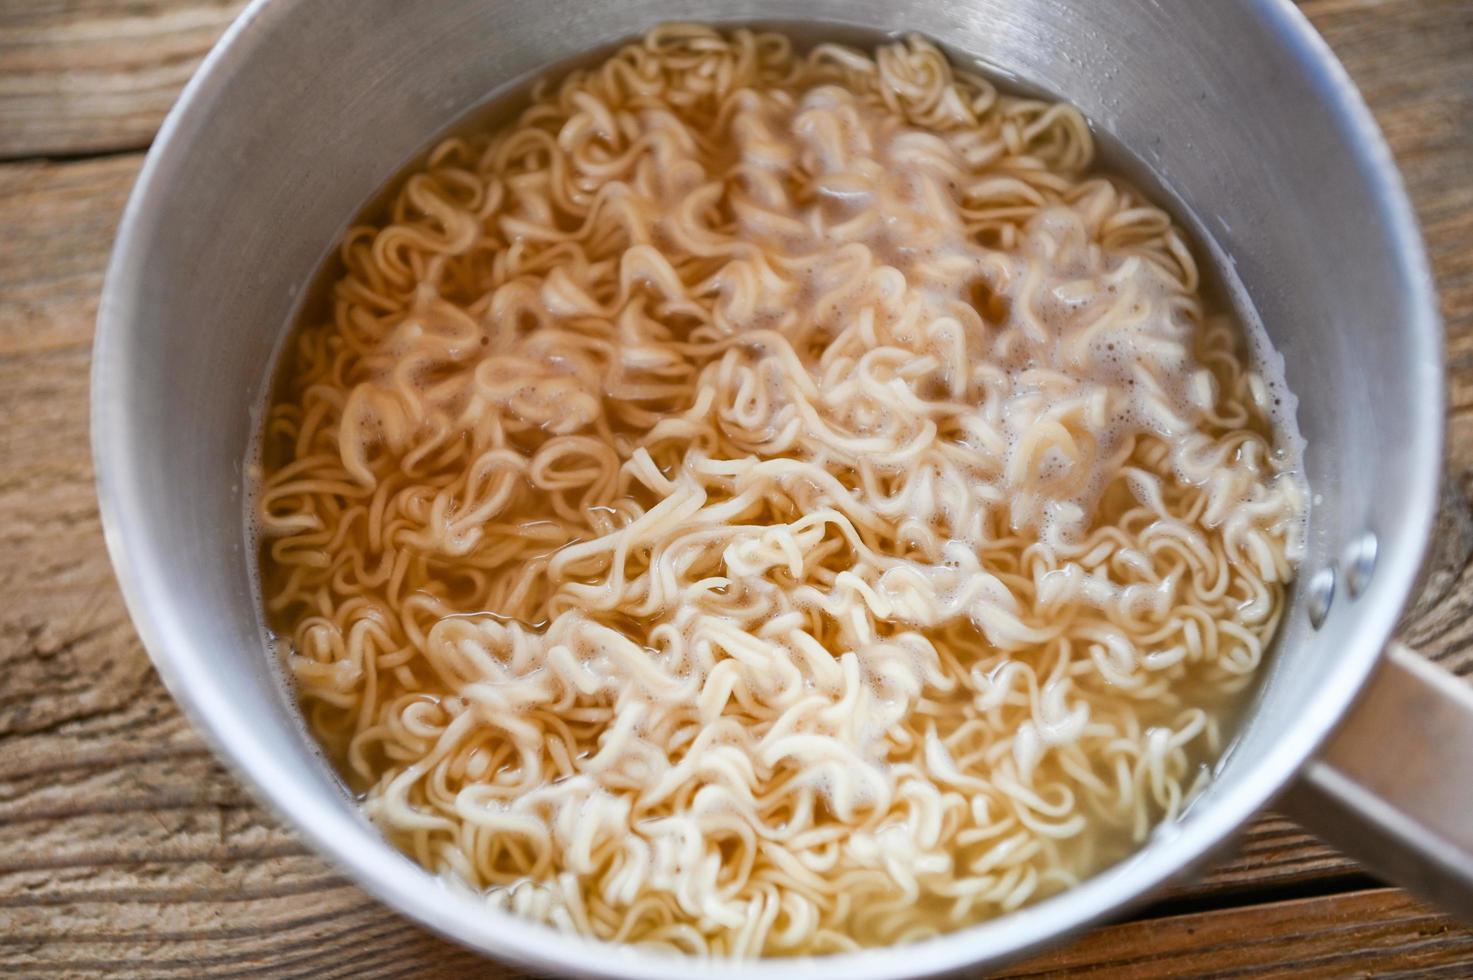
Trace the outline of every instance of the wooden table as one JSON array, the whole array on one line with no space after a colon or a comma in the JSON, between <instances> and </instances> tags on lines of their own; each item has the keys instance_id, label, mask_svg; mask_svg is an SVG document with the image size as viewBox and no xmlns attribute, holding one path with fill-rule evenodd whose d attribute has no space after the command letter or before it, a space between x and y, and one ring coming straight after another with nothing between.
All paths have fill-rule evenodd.
<instances>
[{"instance_id":1,"label":"wooden table","mask_svg":"<svg viewBox=\"0 0 1473 980\"><path fill-rule=\"evenodd\" d=\"M204 52L242 5L238 0L0 0L0 723L0 974L28 976L512 976L403 920L336 874L251 799L190 730L157 680L125 614L100 538L86 436L89 350L103 270L119 213L156 126ZM1473 0L1308 0L1303 7L1360 84L1395 152L1418 209L1441 291L1452 380L1447 498L1427 588L1403 625L1404 638L1461 673L1473 673L1472 521L1467 494L1473 479ZM1139 978L1280 974L1473 976L1473 932L1379 882L1281 817L1266 815L1251 825L1236 856L1133 917L1014 968L1010 976L1099 972Z\"/></svg>"}]
</instances>

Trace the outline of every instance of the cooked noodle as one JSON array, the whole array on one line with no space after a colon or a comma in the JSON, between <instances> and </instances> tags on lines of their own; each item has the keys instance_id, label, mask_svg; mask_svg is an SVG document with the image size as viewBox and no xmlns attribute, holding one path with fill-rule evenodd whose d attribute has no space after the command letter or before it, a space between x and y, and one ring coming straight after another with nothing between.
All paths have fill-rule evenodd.
<instances>
[{"instance_id":1,"label":"cooked noodle","mask_svg":"<svg viewBox=\"0 0 1473 980\"><path fill-rule=\"evenodd\" d=\"M1251 680L1281 613L1303 512L1301 485L1274 441L1269 386L1243 361L1232 322L1205 314L1195 261L1170 217L1117 179L1091 175L1092 137L1072 107L1003 95L914 37L867 54L828 44L797 54L782 35L663 26L597 66L542 89L510 127L443 141L401 187L385 219L346 236L330 321L298 332L269 418L258 512L270 619L287 640L307 720L385 834L424 866L484 891L492 905L588 935L712 954L781 955L913 940L996 915L1065 888L1119 857L1201 788L1236 696Z\"/></svg>"}]
</instances>

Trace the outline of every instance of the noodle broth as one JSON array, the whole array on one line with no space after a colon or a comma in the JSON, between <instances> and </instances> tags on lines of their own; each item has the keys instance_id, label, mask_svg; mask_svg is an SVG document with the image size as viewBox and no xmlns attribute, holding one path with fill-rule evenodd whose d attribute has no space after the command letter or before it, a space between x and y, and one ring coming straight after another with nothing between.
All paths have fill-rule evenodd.
<instances>
[{"instance_id":1,"label":"noodle broth","mask_svg":"<svg viewBox=\"0 0 1473 980\"><path fill-rule=\"evenodd\" d=\"M1093 135L1075 110L962 72L922 39L793 48L782 35L672 26L495 104L417 161L346 235L286 346L263 432L255 519L268 623L284 642L308 726L383 833L427 868L484 890L490 904L585 935L720 955L783 955L914 940L994 916L1067 887L1126 855L1205 784L1275 629L1298 551L1305 506L1289 398L1260 339L1248 343L1221 290L1207 287L1179 222L1095 158Z\"/></svg>"}]
</instances>

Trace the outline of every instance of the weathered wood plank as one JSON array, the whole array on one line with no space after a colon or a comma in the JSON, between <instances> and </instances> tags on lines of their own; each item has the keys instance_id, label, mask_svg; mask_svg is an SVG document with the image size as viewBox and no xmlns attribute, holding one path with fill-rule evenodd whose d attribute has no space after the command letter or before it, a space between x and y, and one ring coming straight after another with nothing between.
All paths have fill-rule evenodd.
<instances>
[{"instance_id":1,"label":"weathered wood plank","mask_svg":"<svg viewBox=\"0 0 1473 980\"><path fill-rule=\"evenodd\" d=\"M66 155L136 149L146 146L182 87L214 41L244 5L242 0L16 0L0 4L0 158Z\"/></svg>"},{"instance_id":2,"label":"weathered wood plank","mask_svg":"<svg viewBox=\"0 0 1473 980\"><path fill-rule=\"evenodd\" d=\"M1031 960L999 976L1045 978L1090 975L1125 976L1137 980L1239 976L1467 976L1473 957L1473 933L1393 889L1369 890L1132 922L1094 931L1073 945Z\"/></svg>"},{"instance_id":3,"label":"weathered wood plank","mask_svg":"<svg viewBox=\"0 0 1473 980\"><path fill-rule=\"evenodd\" d=\"M0 357L13 358L66 348L84 350L90 345L99 292L113 233L142 159L137 154L67 165L15 164L0 166L0 289Z\"/></svg>"},{"instance_id":4,"label":"weathered wood plank","mask_svg":"<svg viewBox=\"0 0 1473 980\"><path fill-rule=\"evenodd\" d=\"M1337 54L1366 98L1393 151L1415 203L1436 273L1448 332L1451 404L1455 412L1473 410L1473 237L1473 182L1468 178L1473 162L1473 33L1473 4L1460 0L1308 0L1300 6Z\"/></svg>"},{"instance_id":5,"label":"weathered wood plank","mask_svg":"<svg viewBox=\"0 0 1473 980\"><path fill-rule=\"evenodd\" d=\"M153 675L129 626L102 549L92 492L86 411L88 352L98 289L115 222L140 160L131 155L64 164L0 164L0 417L21 422L0 426L0 605L0 974L434 976L499 973L398 918L345 882L254 804L190 731ZM1435 264L1447 322L1452 387L1448 532L1440 535L1439 567L1404 631L1408 639L1461 672L1473 671L1473 578L1467 492L1473 481L1473 182L1473 4L1433 0L1313 0L1304 6L1362 85L1407 175ZM0 2L0 155L66 153L144 144L176 89L235 3L43 1L27 5ZM1463 976L1473 967L1473 935L1386 889L1149 919L1098 930L1076 945L1018 968L1024 975L1109 970L1133 976L1309 970L1339 974L1396 970ZM1223 904L1260 898L1282 885L1334 890L1356 866L1271 814L1252 825L1237 855L1177 896ZM79 68L65 84L36 79ZM173 63L178 75L166 83L156 66ZM12 120L28 130L20 146Z\"/></svg>"}]
</instances>

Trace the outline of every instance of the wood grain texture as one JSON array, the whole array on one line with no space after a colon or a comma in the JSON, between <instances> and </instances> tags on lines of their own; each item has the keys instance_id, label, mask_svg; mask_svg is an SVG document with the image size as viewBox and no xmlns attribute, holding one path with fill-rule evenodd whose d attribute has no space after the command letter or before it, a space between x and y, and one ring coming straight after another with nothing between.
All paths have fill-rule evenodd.
<instances>
[{"instance_id":1,"label":"wood grain texture","mask_svg":"<svg viewBox=\"0 0 1473 980\"><path fill-rule=\"evenodd\" d=\"M96 299L117 218L142 158L134 153L56 163L34 158L143 147L194 62L238 4L189 0L0 2L0 155L24 160L0 165L0 419L0 552L0 943L0 974L30 976L511 976L407 923L343 880L253 802L193 735L154 676L128 622L101 544L87 442L87 370ZM1423 223L1447 321L1451 392L1447 499L1426 588L1405 623L1405 638L1460 672L1473 674L1473 521L1467 500L1473 485L1473 23L1473 4L1459 0L1316 0L1302 5L1361 85L1400 162ZM1406 973L1425 976L1473 975L1473 934L1389 889L1369 887L1356 866L1279 816L1267 815L1249 828L1236 855L1132 921L1095 931L1077 943L1014 968L1013 976L1050 976L1097 971L1128 976Z\"/></svg>"},{"instance_id":2,"label":"wood grain texture","mask_svg":"<svg viewBox=\"0 0 1473 980\"><path fill-rule=\"evenodd\" d=\"M179 92L213 42L245 4L241 0L6 0L0 3L0 158L59 156L134 149L147 144Z\"/></svg>"},{"instance_id":3,"label":"wood grain texture","mask_svg":"<svg viewBox=\"0 0 1473 980\"><path fill-rule=\"evenodd\" d=\"M1112 975L1139 980L1257 976L1379 977L1402 976L1466 978L1473 958L1473 933L1412 901L1395 889L1378 888L1327 896L1268 903L1187 915L1152 918L1097 930L1067 948L1032 959L999 976L1036 978Z\"/></svg>"}]
</instances>

